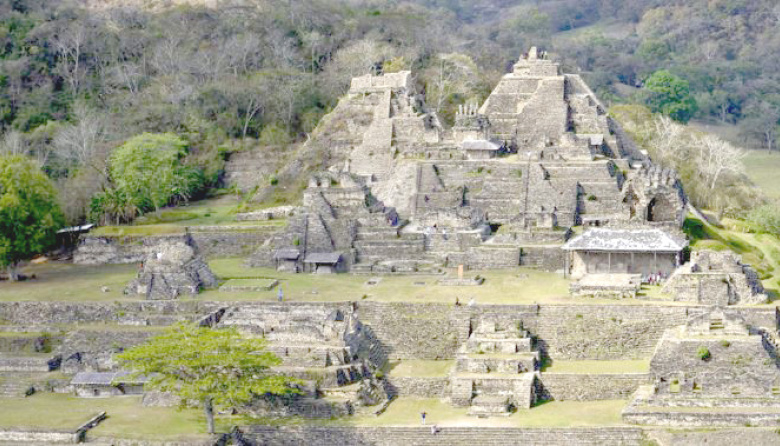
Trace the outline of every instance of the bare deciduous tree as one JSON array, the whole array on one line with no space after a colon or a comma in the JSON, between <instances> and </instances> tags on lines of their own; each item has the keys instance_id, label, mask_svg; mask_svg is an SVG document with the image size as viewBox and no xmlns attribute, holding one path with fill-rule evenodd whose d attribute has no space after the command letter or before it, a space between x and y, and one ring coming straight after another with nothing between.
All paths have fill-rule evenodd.
<instances>
[{"instance_id":1,"label":"bare deciduous tree","mask_svg":"<svg viewBox=\"0 0 780 446\"><path fill-rule=\"evenodd\" d=\"M746 154L743 149L736 147L716 136L712 135L695 136L693 142L695 149L698 153L697 165L700 173L711 191L715 188L723 173L728 172L736 174L740 174L744 173L744 165L742 161Z\"/></svg>"},{"instance_id":2,"label":"bare deciduous tree","mask_svg":"<svg viewBox=\"0 0 780 446\"><path fill-rule=\"evenodd\" d=\"M107 176L104 156L101 152L102 145L106 140L106 121L103 116L81 103L77 103L74 107L73 113L75 118L75 123L64 126L55 137L53 143L60 155L82 166L90 167L102 175Z\"/></svg>"},{"instance_id":3,"label":"bare deciduous tree","mask_svg":"<svg viewBox=\"0 0 780 446\"><path fill-rule=\"evenodd\" d=\"M24 155L27 153L28 147L27 143L21 133L15 130L9 130L3 137L2 141L0 141L0 154L7 155Z\"/></svg>"},{"instance_id":4,"label":"bare deciduous tree","mask_svg":"<svg viewBox=\"0 0 780 446\"><path fill-rule=\"evenodd\" d=\"M70 26L62 30L52 39L52 43L57 52L59 59L57 63L57 71L66 81L70 88L74 96L78 95L85 72L82 62L83 50L88 37L88 31L82 23L75 22Z\"/></svg>"}]
</instances>

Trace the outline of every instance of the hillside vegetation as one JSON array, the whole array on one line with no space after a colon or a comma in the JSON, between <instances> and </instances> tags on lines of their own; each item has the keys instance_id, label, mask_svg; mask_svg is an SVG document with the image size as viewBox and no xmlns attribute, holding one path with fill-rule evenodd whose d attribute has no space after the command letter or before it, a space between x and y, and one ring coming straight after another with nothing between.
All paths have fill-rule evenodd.
<instances>
[{"instance_id":1,"label":"hillside vegetation","mask_svg":"<svg viewBox=\"0 0 780 446\"><path fill-rule=\"evenodd\" d=\"M778 66L780 7L772 0L559 0L555 1L461 0L420 0L397 2L374 0L320 0L284 2L274 0L157 2L122 0L108 2L15 0L0 3L0 153L34 157L57 185L64 214L69 222L125 223L167 205L214 195L224 184L225 156L248 149L270 154L285 165L301 156L296 150L346 90L351 76L414 69L417 91L425 94L428 105L449 125L459 104L483 101L502 73L531 45L542 46L570 71L579 71L608 105L639 104L683 122L691 120L729 125L736 143L775 150L780 112L780 73ZM739 214L762 201L740 173L728 174L718 182L718 201L710 202L705 180L689 174L685 185L699 204ZM258 189L248 192L256 200L295 201L307 170L328 160L304 160L297 176L264 175ZM117 150L144 146L138 140L165 141L181 167L144 176L132 166L166 162L149 151L142 160ZM139 178L158 181L152 189L162 191L153 197L129 186ZM775 183L751 175L751 164L745 173L772 194ZM683 173L696 167L677 164Z\"/></svg>"}]
</instances>

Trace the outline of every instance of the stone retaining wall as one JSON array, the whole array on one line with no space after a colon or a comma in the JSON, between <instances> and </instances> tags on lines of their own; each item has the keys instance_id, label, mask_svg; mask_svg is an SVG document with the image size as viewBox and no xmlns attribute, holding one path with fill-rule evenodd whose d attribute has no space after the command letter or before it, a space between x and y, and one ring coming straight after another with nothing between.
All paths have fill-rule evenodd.
<instances>
[{"instance_id":1,"label":"stone retaining wall","mask_svg":"<svg viewBox=\"0 0 780 446\"><path fill-rule=\"evenodd\" d=\"M248 226L231 226L227 227L211 226L182 228L187 234L151 236L97 236L85 235L81 237L79 244L74 254L74 263L90 265L136 263L144 261L150 253L161 241L182 239L189 236L197 247L200 254L207 258L238 257L246 257L250 255L262 244L283 227L267 226L252 227Z\"/></svg>"},{"instance_id":2,"label":"stone retaining wall","mask_svg":"<svg viewBox=\"0 0 780 446\"><path fill-rule=\"evenodd\" d=\"M649 373L584 374L580 373L543 373L541 375L542 391L541 396L546 399L583 401L596 400L605 400L626 399L632 395L640 385L651 384L652 380Z\"/></svg>"},{"instance_id":3,"label":"stone retaining wall","mask_svg":"<svg viewBox=\"0 0 780 446\"><path fill-rule=\"evenodd\" d=\"M714 412L703 409L699 412L659 411L643 411L627 410L622 413L622 421L633 424L662 426L685 427L741 426L780 426L780 412L761 412L760 408L753 412L734 411L730 412ZM780 442L780 435L777 441Z\"/></svg>"},{"instance_id":4,"label":"stone retaining wall","mask_svg":"<svg viewBox=\"0 0 780 446\"><path fill-rule=\"evenodd\" d=\"M286 427L254 426L243 436L257 443L279 446L306 445L328 446L361 445L390 446L402 445L407 446L437 445L464 446L486 445L519 446L543 445L548 446L623 446L643 444L644 434L641 429L628 427L602 428L565 428L555 429L533 428L481 428L443 427L436 435L432 435L429 427L384 427L380 428L358 427Z\"/></svg>"},{"instance_id":5,"label":"stone retaining wall","mask_svg":"<svg viewBox=\"0 0 780 446\"><path fill-rule=\"evenodd\" d=\"M13 428L4 428L0 430L0 442L6 442L20 444L25 444L41 442L50 443L77 443L78 434L73 432L37 429Z\"/></svg>"},{"instance_id":6,"label":"stone retaining wall","mask_svg":"<svg viewBox=\"0 0 780 446\"><path fill-rule=\"evenodd\" d=\"M358 302L358 318L373 331L389 359L452 359L460 345L467 339L472 327L484 315L497 315L522 321L525 329L538 338L539 348L555 359L641 359L649 357L666 328L684 324L688 314L703 312L703 307L640 305L487 305L457 307L453 305L373 302ZM221 308L230 306L269 305L276 303L256 302L166 301L108 302L33 302L0 302L0 314L8 323L29 326L83 323L98 323L144 325L169 325L179 320L196 320ZM742 308L737 310L751 326L777 327L775 309ZM335 303L305 303L312 306L331 306ZM295 302L285 302L286 306L304 304Z\"/></svg>"},{"instance_id":7,"label":"stone retaining wall","mask_svg":"<svg viewBox=\"0 0 780 446\"><path fill-rule=\"evenodd\" d=\"M432 378L402 377L390 377L389 380L391 387L397 396L413 396L427 398L445 398L449 397L451 392L450 381L448 377Z\"/></svg>"},{"instance_id":8,"label":"stone retaining wall","mask_svg":"<svg viewBox=\"0 0 780 446\"><path fill-rule=\"evenodd\" d=\"M0 302L0 317L8 324L26 325L32 329L38 326L48 326L56 324L99 323L134 325L169 325L178 320L194 319L196 315L204 316L228 304L219 302L176 301L96 302L54 302L20 301L18 302Z\"/></svg>"}]
</instances>

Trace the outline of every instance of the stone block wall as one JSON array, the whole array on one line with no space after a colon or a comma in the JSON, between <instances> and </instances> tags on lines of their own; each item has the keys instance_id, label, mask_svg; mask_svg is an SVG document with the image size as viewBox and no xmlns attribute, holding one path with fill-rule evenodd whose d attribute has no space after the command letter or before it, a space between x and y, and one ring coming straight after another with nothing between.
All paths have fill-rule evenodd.
<instances>
[{"instance_id":1,"label":"stone block wall","mask_svg":"<svg viewBox=\"0 0 780 446\"><path fill-rule=\"evenodd\" d=\"M211 227L207 228L190 229L190 236L197 246L200 254L207 258L238 257L246 257L250 255L267 240L271 238L281 227L277 228L273 227L266 228L262 227L257 230L238 230L230 231L222 230L218 227Z\"/></svg>"},{"instance_id":2,"label":"stone block wall","mask_svg":"<svg viewBox=\"0 0 780 446\"><path fill-rule=\"evenodd\" d=\"M450 396L451 389L449 377L436 378L401 377L390 377L389 380L391 387L397 396L412 396L426 398L446 398Z\"/></svg>"},{"instance_id":3,"label":"stone block wall","mask_svg":"<svg viewBox=\"0 0 780 446\"><path fill-rule=\"evenodd\" d=\"M19 302L0 302L0 314L7 324L24 325L31 327L71 324L108 324L131 325L169 325L180 320L195 320L225 306L223 302L169 301L103 302L51 302L21 301Z\"/></svg>"},{"instance_id":4,"label":"stone block wall","mask_svg":"<svg viewBox=\"0 0 780 446\"><path fill-rule=\"evenodd\" d=\"M200 254L207 258L234 257L247 257L283 227L267 226L262 226L255 228L206 226L188 228L189 234L157 236L83 236L74 254L74 264L91 265L135 263L142 263L160 243L177 241L189 237L197 247Z\"/></svg>"},{"instance_id":5,"label":"stone block wall","mask_svg":"<svg viewBox=\"0 0 780 446\"><path fill-rule=\"evenodd\" d=\"M458 346L468 338L468 314L451 305L365 302L358 305L358 317L363 323L371 327L377 339L383 344L389 359L445 359L454 358Z\"/></svg>"},{"instance_id":6,"label":"stone block wall","mask_svg":"<svg viewBox=\"0 0 780 446\"><path fill-rule=\"evenodd\" d=\"M304 426L288 427L252 426L247 431L245 437L262 444L282 446L316 445L322 446L363 445L386 446L406 445L410 446L439 445L462 446L487 445L520 446L538 445L553 446L641 446L646 436L640 428L622 427L598 428L515 428L443 427L436 435L432 435L428 426L414 427L316 427Z\"/></svg>"},{"instance_id":7,"label":"stone block wall","mask_svg":"<svg viewBox=\"0 0 780 446\"><path fill-rule=\"evenodd\" d=\"M512 246L500 247L482 246L478 247L470 248L468 254L469 263L468 265L470 269L488 269L511 268L518 266L520 259L520 249Z\"/></svg>"},{"instance_id":8,"label":"stone block wall","mask_svg":"<svg viewBox=\"0 0 780 446\"><path fill-rule=\"evenodd\" d=\"M525 326L540 339L540 349L555 359L594 359L599 360L622 359L640 359L649 357L666 329L686 323L686 307L582 305L584 306L540 306L535 326Z\"/></svg>"},{"instance_id":9,"label":"stone block wall","mask_svg":"<svg viewBox=\"0 0 780 446\"><path fill-rule=\"evenodd\" d=\"M59 443L77 443L77 434L73 432L53 430L14 428L4 428L0 430L0 442L7 442L13 444Z\"/></svg>"},{"instance_id":10,"label":"stone block wall","mask_svg":"<svg viewBox=\"0 0 780 446\"><path fill-rule=\"evenodd\" d=\"M653 383L650 373L626 373L604 374L576 373L547 373L541 372L541 388L540 397L544 399L586 401L595 400L604 400L627 399L637 390L640 385L645 385Z\"/></svg>"},{"instance_id":11,"label":"stone block wall","mask_svg":"<svg viewBox=\"0 0 780 446\"><path fill-rule=\"evenodd\" d=\"M535 267L545 271L559 271L564 269L565 263L565 253L561 250L559 245L551 245L549 246L526 246L521 248L520 265L523 266Z\"/></svg>"}]
</instances>

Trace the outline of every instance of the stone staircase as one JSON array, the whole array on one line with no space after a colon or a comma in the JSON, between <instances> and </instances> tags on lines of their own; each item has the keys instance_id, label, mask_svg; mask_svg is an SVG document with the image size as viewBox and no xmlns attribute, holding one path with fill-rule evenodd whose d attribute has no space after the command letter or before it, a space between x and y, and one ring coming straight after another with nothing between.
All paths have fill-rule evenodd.
<instances>
[{"instance_id":1,"label":"stone staircase","mask_svg":"<svg viewBox=\"0 0 780 446\"><path fill-rule=\"evenodd\" d=\"M243 305L229 308L219 322L219 326L235 327L244 333L255 336L263 336L268 343L267 350L276 354L282 361L281 365L274 367L274 371L303 380L306 384L306 395L294 405L305 416L322 417L349 414L358 408L377 404L388 398L372 375L373 371L384 363L384 354L380 345L369 338L368 333L348 309L334 306L310 305L275 305Z\"/></svg>"},{"instance_id":2,"label":"stone staircase","mask_svg":"<svg viewBox=\"0 0 780 446\"><path fill-rule=\"evenodd\" d=\"M385 261L418 260L422 259L425 251L425 242L423 234L415 233L401 233L402 226L398 222L398 218L394 208L386 208L381 212L373 212L367 216L359 219L356 230L355 240L353 244L356 251L357 264L370 265Z\"/></svg>"},{"instance_id":3,"label":"stone staircase","mask_svg":"<svg viewBox=\"0 0 780 446\"><path fill-rule=\"evenodd\" d=\"M527 331L516 321L491 317L481 319L476 330L472 332L465 344L460 348L451 377L452 389L452 404L458 406L468 406L470 415L482 417L491 416L506 416L519 408L530 408L536 400L535 390L536 374L539 362L539 353L533 350L533 342Z\"/></svg>"},{"instance_id":4,"label":"stone staircase","mask_svg":"<svg viewBox=\"0 0 780 446\"><path fill-rule=\"evenodd\" d=\"M393 124L390 114L392 92L388 90L381 93L381 97L375 109L373 120L364 135L362 144L355 148L350 155L351 171L358 175L370 178L372 180L381 181L387 178L393 164L393 155L391 146L393 138Z\"/></svg>"},{"instance_id":5,"label":"stone staircase","mask_svg":"<svg viewBox=\"0 0 780 446\"><path fill-rule=\"evenodd\" d=\"M712 331L720 331L724 330L725 326L722 318L712 318L709 323L709 330Z\"/></svg>"}]
</instances>

